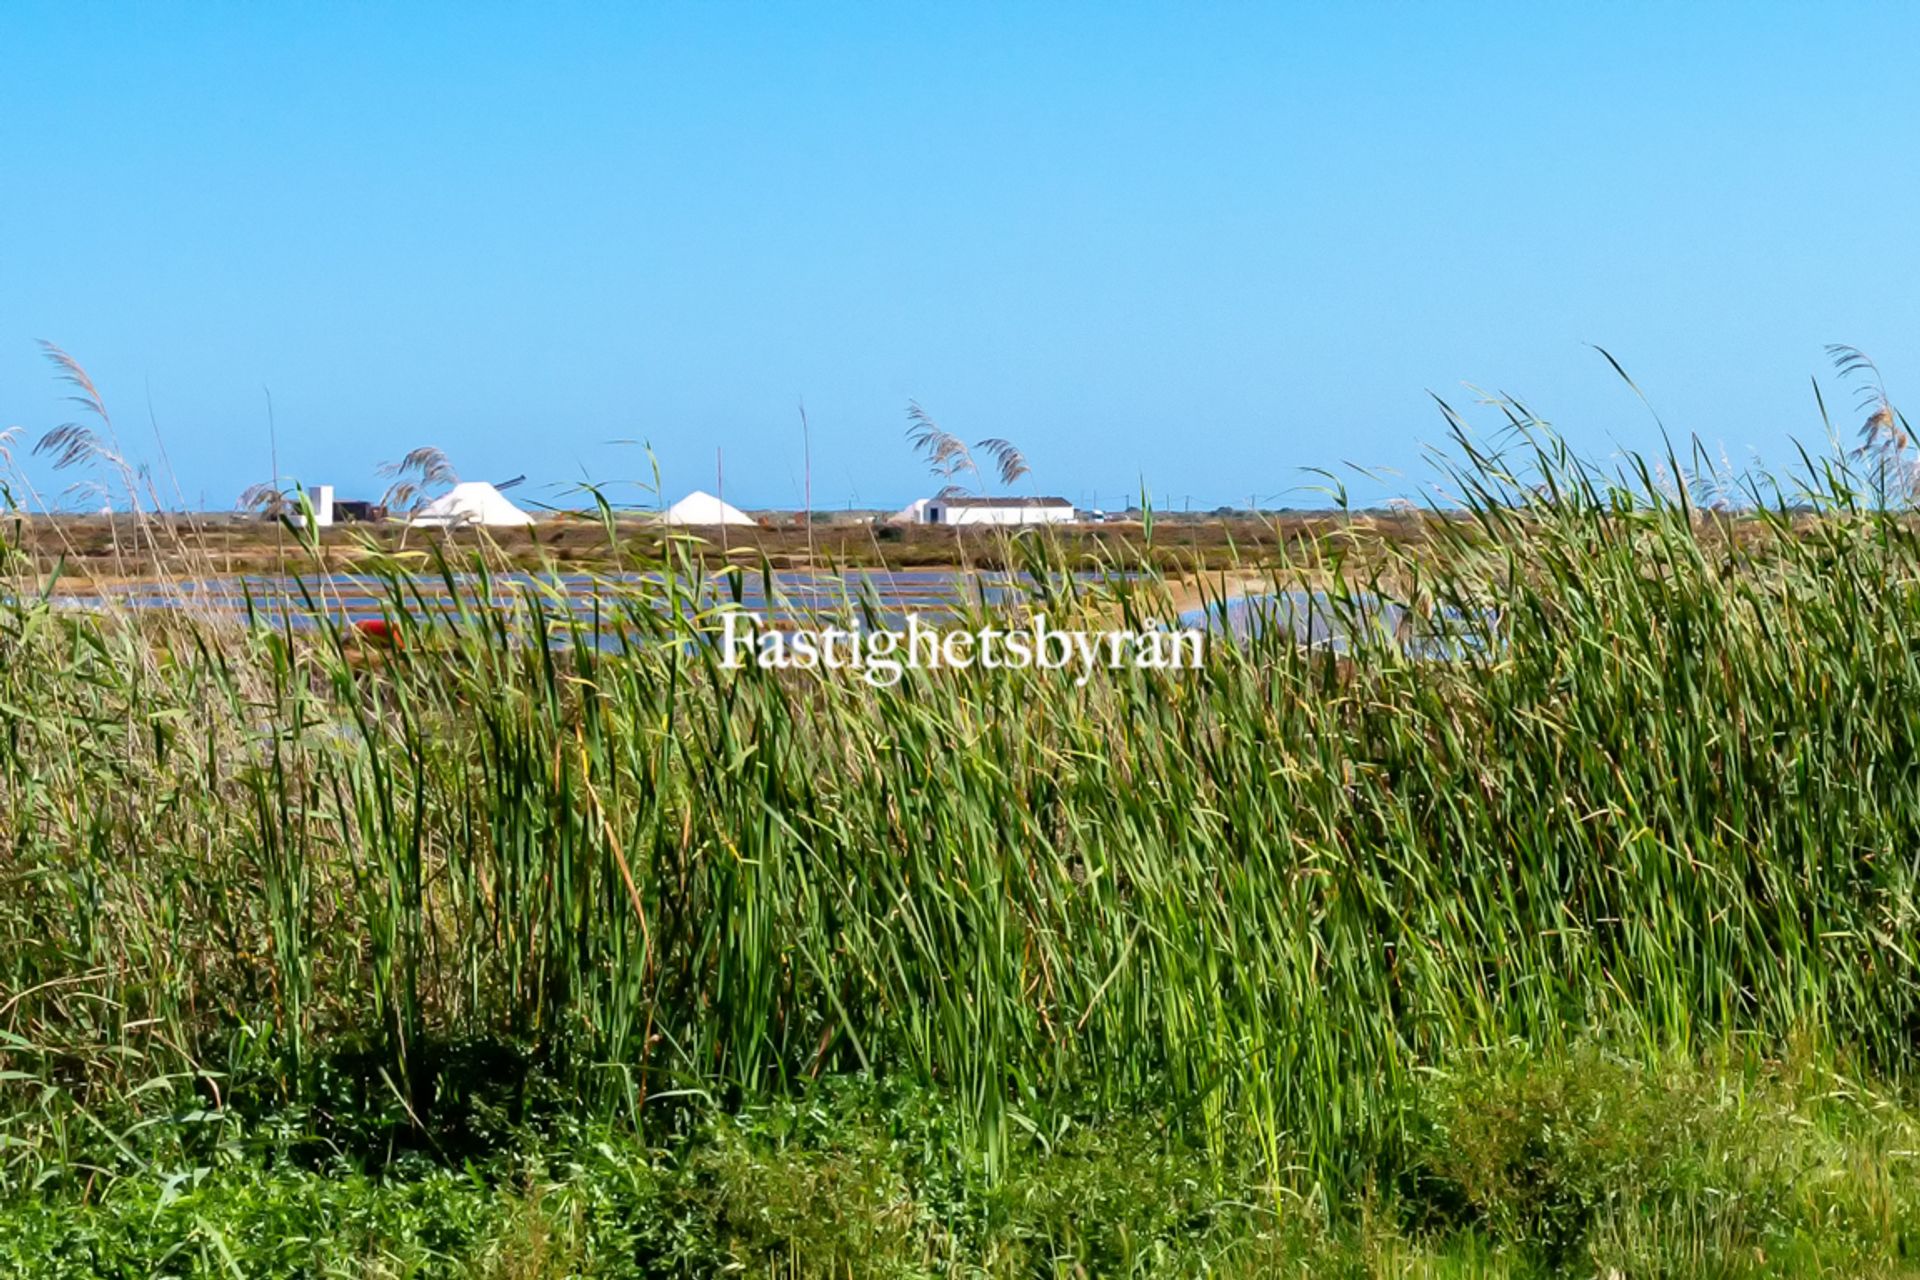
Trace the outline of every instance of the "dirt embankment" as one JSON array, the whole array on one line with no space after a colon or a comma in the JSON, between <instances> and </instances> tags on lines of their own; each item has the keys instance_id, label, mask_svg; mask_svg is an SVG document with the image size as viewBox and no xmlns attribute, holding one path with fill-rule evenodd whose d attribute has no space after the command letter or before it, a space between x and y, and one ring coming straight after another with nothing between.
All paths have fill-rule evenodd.
<instances>
[{"instance_id":1,"label":"dirt embankment","mask_svg":"<svg viewBox=\"0 0 1920 1280\"><path fill-rule=\"evenodd\" d=\"M1007 530L816 521L811 530L791 516L777 516L756 527L666 530L655 521L626 517L609 528L593 517L561 515L524 529L442 531L414 529L395 522L325 529L311 551L298 534L271 522L220 516L17 518L4 542L15 554L13 571L45 576L57 571L68 591L125 582L300 571L349 571L372 556L417 553L425 566L435 549L451 545L465 553L482 547L501 567L589 572L631 567L682 553L709 566L766 561L776 568L996 569L1019 566L1023 559ZM1205 570L1212 586L1245 584L1278 563L1311 561L1321 550L1422 541L1427 533L1417 518L1312 514L1260 518L1157 518L1150 542L1142 524L1127 522L1049 527L1017 535L1049 539L1059 564L1083 570L1130 569L1151 562L1196 606L1202 593L1195 572Z\"/></svg>"}]
</instances>

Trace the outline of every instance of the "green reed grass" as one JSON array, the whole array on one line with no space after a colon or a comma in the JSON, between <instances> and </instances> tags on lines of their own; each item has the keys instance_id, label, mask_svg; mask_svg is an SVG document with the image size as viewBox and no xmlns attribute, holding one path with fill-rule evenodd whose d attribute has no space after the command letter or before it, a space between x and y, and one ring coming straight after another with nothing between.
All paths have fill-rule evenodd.
<instances>
[{"instance_id":1,"label":"green reed grass","mask_svg":"<svg viewBox=\"0 0 1920 1280\"><path fill-rule=\"evenodd\" d=\"M1653 1059L1741 1046L1764 1057L1803 1041L1899 1082L1916 1061L1916 850L1920 850L1920 544L1910 520L1858 495L1843 468L1822 470L1794 497L1732 515L1700 512L1645 471L1604 479L1535 435L1515 453L1463 452L1449 475L1459 509L1426 521L1426 536L1252 549L1279 588L1324 588L1358 633L1343 652L1300 647L1281 629L1212 647L1198 672L1105 672L1082 689L1056 672L910 672L891 689L825 673L725 672L707 643L742 569L709 576L686 547L596 584L597 618L582 620L549 588L494 576L484 550L377 561L402 648L388 655L257 612L250 620L63 613L30 590L0 608L0 1000L6 1183L137 1160L133 1133L157 1118L315 1105L347 1058L434 1143L453 1100L452 1053L492 1045L601 1118L646 1129L691 1094L729 1105L857 1071L918 1082L958 1100L986 1160L1073 1109L1148 1106L1203 1146L1258 1150L1271 1182L1354 1187L1397 1157L1414 1082L1478 1051L1520 1040L1543 1052L1597 1035ZM1162 581L1128 563L1067 564L1043 534L1010 545L1056 626L1172 618ZM1496 609L1483 644L1436 661L1360 620L1373 596L1408 602L1417 620ZM443 578L452 607L422 592L421 574Z\"/></svg>"}]
</instances>

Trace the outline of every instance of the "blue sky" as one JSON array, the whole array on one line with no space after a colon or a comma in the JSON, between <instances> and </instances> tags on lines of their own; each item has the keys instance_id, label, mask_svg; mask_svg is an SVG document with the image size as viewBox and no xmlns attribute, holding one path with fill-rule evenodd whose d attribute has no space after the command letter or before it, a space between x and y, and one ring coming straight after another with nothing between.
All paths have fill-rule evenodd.
<instances>
[{"instance_id":1,"label":"blue sky","mask_svg":"<svg viewBox=\"0 0 1920 1280\"><path fill-rule=\"evenodd\" d=\"M1586 343L1613 350L1673 428L1781 467L1790 437L1821 438L1807 378L1827 374L1823 343L1854 342L1878 356L1895 396L1920 373L1914 76L1920 10L1888 6L1084 5L63 5L0 6L0 420L34 436L70 416L35 340L58 341L95 374L128 453L153 459L156 424L188 502L219 508L271 473L264 388L272 391L283 475L372 494L379 462L433 443L471 479L529 474L528 495L549 500L585 476L637 498L651 441L671 495L712 482L723 449L728 498L756 507L801 501L800 401L812 417L815 503L894 505L933 487L903 439L909 397L963 437L1007 436L1026 449L1037 490L1113 505L1142 480L1173 505L1317 501L1301 468L1355 462L1399 473L1358 496L1417 490L1442 427L1427 390L1470 402L1462 383L1519 394L1591 456L1658 446L1651 418ZM49 493L68 481L27 463Z\"/></svg>"}]
</instances>

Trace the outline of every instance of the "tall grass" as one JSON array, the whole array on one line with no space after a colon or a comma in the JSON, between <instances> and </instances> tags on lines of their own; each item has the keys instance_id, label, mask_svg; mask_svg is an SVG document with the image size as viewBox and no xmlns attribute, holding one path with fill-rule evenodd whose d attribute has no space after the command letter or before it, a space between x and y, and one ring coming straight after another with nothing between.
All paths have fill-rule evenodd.
<instances>
[{"instance_id":1,"label":"tall grass","mask_svg":"<svg viewBox=\"0 0 1920 1280\"><path fill-rule=\"evenodd\" d=\"M337 1106L344 1072L366 1103L395 1101L427 1145L452 1143L464 1062L561 1089L573 1107L646 1130L694 1093L727 1105L855 1071L921 1082L959 1101L983 1156L1084 1108L1142 1107L1214 1149L1253 1147L1273 1182L1352 1188L1391 1166L1406 1137L1406 1097L1423 1073L1517 1039L1543 1051L1597 1035L1647 1057L1814 1046L1899 1082L1916 1062L1916 851L1920 851L1920 541L1910 520L1857 495L1844 465L1817 470L1790 502L1706 515L1644 468L1604 480L1530 429L1501 456L1462 446L1450 479L1460 505L1416 542L1353 535L1314 549L1252 548L1277 587L1325 588L1353 634L1339 650L1299 646L1282 627L1212 646L1200 671L1104 673L1083 688L1049 671L913 671L891 689L832 674L721 670L709 636L739 570L709 578L683 547L639 578L608 576L584 612L541 585L494 577L485 551L434 553L453 611L424 618L416 557L376 561L400 647L374 654L330 628L60 612L29 589L0 606L0 1038L7 1061L5 1183L133 1160L148 1120ZM1171 617L1163 583L1128 563L1066 564L1042 534L1013 543L1055 625ZM1416 631L1449 620L1485 632L1440 660L1367 622L1380 598L1407 603Z\"/></svg>"}]
</instances>

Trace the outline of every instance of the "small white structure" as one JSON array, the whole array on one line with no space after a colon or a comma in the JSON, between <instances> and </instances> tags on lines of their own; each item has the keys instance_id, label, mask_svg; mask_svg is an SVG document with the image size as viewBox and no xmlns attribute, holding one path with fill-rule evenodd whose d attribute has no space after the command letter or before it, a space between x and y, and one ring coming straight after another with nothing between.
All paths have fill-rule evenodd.
<instances>
[{"instance_id":1,"label":"small white structure","mask_svg":"<svg viewBox=\"0 0 1920 1280\"><path fill-rule=\"evenodd\" d=\"M506 526L526 526L534 523L533 517L516 506L493 485L485 482L461 482L446 494L430 502L412 517L411 524L425 527Z\"/></svg>"},{"instance_id":2,"label":"small white structure","mask_svg":"<svg viewBox=\"0 0 1920 1280\"><path fill-rule=\"evenodd\" d=\"M720 499L703 491L695 490L668 508L664 516L666 524L687 526L756 525L755 521L743 512Z\"/></svg>"},{"instance_id":3,"label":"small white structure","mask_svg":"<svg viewBox=\"0 0 1920 1280\"><path fill-rule=\"evenodd\" d=\"M328 527L334 524L334 486L328 484L309 487L305 491L307 503L312 509L315 527ZM297 502L289 520L297 528L305 525L305 511Z\"/></svg>"},{"instance_id":4,"label":"small white structure","mask_svg":"<svg viewBox=\"0 0 1920 1280\"><path fill-rule=\"evenodd\" d=\"M926 510L933 500L928 498L921 498L912 502L900 510L885 518L885 524L918 524L927 522Z\"/></svg>"},{"instance_id":5,"label":"small white structure","mask_svg":"<svg viewBox=\"0 0 1920 1280\"><path fill-rule=\"evenodd\" d=\"M1073 522L1076 517L1075 507L1065 499L1056 497L1013 498L953 497L932 499L924 508L926 523L951 525L974 524L1001 525L1029 525Z\"/></svg>"}]
</instances>

